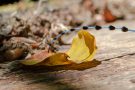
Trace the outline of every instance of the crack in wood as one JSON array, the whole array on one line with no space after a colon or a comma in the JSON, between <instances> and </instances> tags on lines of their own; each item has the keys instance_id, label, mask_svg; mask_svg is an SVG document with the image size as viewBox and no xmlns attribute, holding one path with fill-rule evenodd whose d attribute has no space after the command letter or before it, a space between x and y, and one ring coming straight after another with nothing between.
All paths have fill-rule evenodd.
<instances>
[{"instance_id":1,"label":"crack in wood","mask_svg":"<svg viewBox=\"0 0 135 90\"><path fill-rule=\"evenodd\" d=\"M105 59L101 61L109 61L116 58L121 58L125 56L131 56L135 55L135 53L131 53L123 55L122 55L111 58Z\"/></svg>"}]
</instances>

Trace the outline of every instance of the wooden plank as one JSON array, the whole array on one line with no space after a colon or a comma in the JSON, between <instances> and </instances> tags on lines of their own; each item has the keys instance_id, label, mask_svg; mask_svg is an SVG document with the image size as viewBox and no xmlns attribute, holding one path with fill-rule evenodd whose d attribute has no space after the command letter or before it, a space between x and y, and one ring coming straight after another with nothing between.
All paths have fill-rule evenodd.
<instances>
[{"instance_id":1,"label":"wooden plank","mask_svg":"<svg viewBox=\"0 0 135 90\"><path fill-rule=\"evenodd\" d=\"M97 40L98 51L93 62L84 63L79 65L74 65L63 67L53 67L51 68L45 67L39 70L40 69L35 69L33 70L29 68L22 69L19 64L1 64L0 75L0 90L52 90L135 90L135 59L134 61L135 55L135 33L133 33L129 32L125 33L118 31L113 31L104 30L100 31L91 31L95 36ZM124 21L118 21L120 22L112 23L114 25L125 25L129 27L134 26L134 21L132 22Z\"/></svg>"}]
</instances>

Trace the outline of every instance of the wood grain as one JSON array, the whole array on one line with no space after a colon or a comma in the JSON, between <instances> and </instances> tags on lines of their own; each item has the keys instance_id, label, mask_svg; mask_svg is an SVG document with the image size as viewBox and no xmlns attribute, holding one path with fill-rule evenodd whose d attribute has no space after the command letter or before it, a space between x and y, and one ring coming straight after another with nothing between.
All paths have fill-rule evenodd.
<instances>
[{"instance_id":1,"label":"wood grain","mask_svg":"<svg viewBox=\"0 0 135 90\"><path fill-rule=\"evenodd\" d=\"M91 30L90 32L94 34L96 38L97 41L98 51L93 62L90 62L77 65L73 65L62 67L47 67L39 68L23 67L16 62L5 63L1 63L0 66L0 90L135 90L135 33L129 32L125 33L120 31L115 31L103 30L99 31ZM135 22L135 21L119 21L115 23L110 23L113 25L119 26L123 26L123 25L131 28L135 28L134 24Z\"/></svg>"}]
</instances>

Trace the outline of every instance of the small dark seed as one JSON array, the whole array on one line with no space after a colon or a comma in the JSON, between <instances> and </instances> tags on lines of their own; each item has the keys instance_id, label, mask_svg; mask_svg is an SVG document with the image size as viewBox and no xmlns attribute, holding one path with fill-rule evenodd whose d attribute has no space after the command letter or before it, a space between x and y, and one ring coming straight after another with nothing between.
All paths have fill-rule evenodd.
<instances>
[{"instance_id":1,"label":"small dark seed","mask_svg":"<svg viewBox=\"0 0 135 90\"><path fill-rule=\"evenodd\" d=\"M88 28L88 26L83 26L82 28L85 30L89 29Z\"/></svg>"},{"instance_id":2,"label":"small dark seed","mask_svg":"<svg viewBox=\"0 0 135 90\"><path fill-rule=\"evenodd\" d=\"M95 29L98 30L102 29L102 27L97 25L96 24Z\"/></svg>"},{"instance_id":3,"label":"small dark seed","mask_svg":"<svg viewBox=\"0 0 135 90\"><path fill-rule=\"evenodd\" d=\"M52 46L52 44L48 43L49 46Z\"/></svg>"},{"instance_id":4,"label":"small dark seed","mask_svg":"<svg viewBox=\"0 0 135 90\"><path fill-rule=\"evenodd\" d=\"M70 29L70 31L75 31L75 29Z\"/></svg>"},{"instance_id":5,"label":"small dark seed","mask_svg":"<svg viewBox=\"0 0 135 90\"><path fill-rule=\"evenodd\" d=\"M52 39L54 40L58 39L56 38L56 37Z\"/></svg>"},{"instance_id":6,"label":"small dark seed","mask_svg":"<svg viewBox=\"0 0 135 90\"><path fill-rule=\"evenodd\" d=\"M55 46L53 49L57 51L58 51L58 50Z\"/></svg>"},{"instance_id":7,"label":"small dark seed","mask_svg":"<svg viewBox=\"0 0 135 90\"><path fill-rule=\"evenodd\" d=\"M60 32L61 35L64 35L66 33L64 32Z\"/></svg>"},{"instance_id":8,"label":"small dark seed","mask_svg":"<svg viewBox=\"0 0 135 90\"><path fill-rule=\"evenodd\" d=\"M15 17L16 21L19 21L17 22L21 21L21 19L17 17Z\"/></svg>"},{"instance_id":9,"label":"small dark seed","mask_svg":"<svg viewBox=\"0 0 135 90\"><path fill-rule=\"evenodd\" d=\"M123 32L127 32L128 30L128 28L124 26L121 28Z\"/></svg>"},{"instance_id":10,"label":"small dark seed","mask_svg":"<svg viewBox=\"0 0 135 90\"><path fill-rule=\"evenodd\" d=\"M109 27L110 30L115 30L115 27L111 25Z\"/></svg>"}]
</instances>

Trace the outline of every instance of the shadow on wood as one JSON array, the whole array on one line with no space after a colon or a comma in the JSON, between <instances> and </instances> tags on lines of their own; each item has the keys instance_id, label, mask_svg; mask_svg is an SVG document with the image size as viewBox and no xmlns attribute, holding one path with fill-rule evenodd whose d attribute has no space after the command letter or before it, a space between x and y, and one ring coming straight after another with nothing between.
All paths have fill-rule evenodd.
<instances>
[{"instance_id":1,"label":"shadow on wood","mask_svg":"<svg viewBox=\"0 0 135 90\"><path fill-rule=\"evenodd\" d=\"M96 60L94 60L90 62L87 62L79 64L75 64L60 66L55 66L51 67L43 66L42 67L32 66L31 67L25 66L19 63L14 63L10 65L12 67L8 67L11 69L11 73L7 73L10 74L13 72L15 72L15 74L17 74L21 77L25 79L28 82L26 83L29 87L29 85L38 85L39 89L44 90L80 90L81 87L77 87L73 85L73 81L72 83L69 83L69 80L75 79L79 81L79 78L80 76L78 72L77 74L76 70L82 70L89 69L95 67L100 64L101 64L101 62ZM65 73L64 72L68 71L69 69L69 72ZM50 89L46 88L48 87L52 89ZM74 69L75 71L73 71ZM68 79L68 83L67 81Z\"/></svg>"},{"instance_id":2,"label":"shadow on wood","mask_svg":"<svg viewBox=\"0 0 135 90\"><path fill-rule=\"evenodd\" d=\"M72 64L68 65L54 66L24 66L20 69L26 70L25 71L29 70L27 71L36 72L49 71L54 71L67 70L83 70L91 68L96 67L96 66L101 64L101 61L98 61L94 59L93 61L86 62L79 64Z\"/></svg>"}]
</instances>

